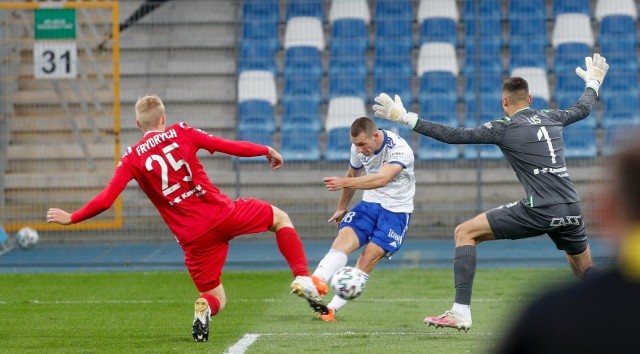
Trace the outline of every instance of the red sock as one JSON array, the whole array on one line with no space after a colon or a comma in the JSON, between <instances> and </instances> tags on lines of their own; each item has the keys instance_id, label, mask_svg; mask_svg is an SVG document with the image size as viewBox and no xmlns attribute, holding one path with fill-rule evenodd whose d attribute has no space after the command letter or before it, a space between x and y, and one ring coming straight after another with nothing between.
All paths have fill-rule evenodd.
<instances>
[{"instance_id":1,"label":"red sock","mask_svg":"<svg viewBox=\"0 0 640 354\"><path fill-rule=\"evenodd\" d=\"M213 316L217 314L220 308L220 302L218 298L213 295L209 293L202 293L199 297L206 299L209 305L211 312L211 316Z\"/></svg>"},{"instance_id":2,"label":"red sock","mask_svg":"<svg viewBox=\"0 0 640 354\"><path fill-rule=\"evenodd\" d=\"M295 277L296 276L309 276L306 257L303 245L295 229L291 227L285 227L276 231L276 238L278 247L281 253L284 257L289 265Z\"/></svg>"}]
</instances>

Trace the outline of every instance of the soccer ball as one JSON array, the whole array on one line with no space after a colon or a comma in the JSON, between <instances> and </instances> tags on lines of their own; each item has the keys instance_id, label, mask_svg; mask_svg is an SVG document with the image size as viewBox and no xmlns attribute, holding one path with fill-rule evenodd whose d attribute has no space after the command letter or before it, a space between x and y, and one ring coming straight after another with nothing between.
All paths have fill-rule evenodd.
<instances>
[{"instance_id":1,"label":"soccer ball","mask_svg":"<svg viewBox=\"0 0 640 354\"><path fill-rule=\"evenodd\" d=\"M360 296L365 288L368 277L366 273L354 267L347 266L338 270L331 278L331 287L335 294L341 298L347 300L352 300Z\"/></svg>"},{"instance_id":2,"label":"soccer ball","mask_svg":"<svg viewBox=\"0 0 640 354\"><path fill-rule=\"evenodd\" d=\"M22 249L29 249L33 248L38 241L39 237L37 231L30 227L23 227L17 232L16 237L17 242L18 246Z\"/></svg>"}]
</instances>

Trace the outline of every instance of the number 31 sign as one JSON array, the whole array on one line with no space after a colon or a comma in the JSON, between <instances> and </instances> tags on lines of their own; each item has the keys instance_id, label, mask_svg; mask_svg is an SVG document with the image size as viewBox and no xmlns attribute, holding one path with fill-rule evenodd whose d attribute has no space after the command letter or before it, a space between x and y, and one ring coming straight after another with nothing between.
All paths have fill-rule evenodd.
<instances>
[{"instance_id":1,"label":"number 31 sign","mask_svg":"<svg viewBox=\"0 0 640 354\"><path fill-rule=\"evenodd\" d=\"M75 41L54 41L40 40L35 42L33 54L34 60L34 76L39 79L50 78L76 78L77 70L77 49Z\"/></svg>"}]
</instances>

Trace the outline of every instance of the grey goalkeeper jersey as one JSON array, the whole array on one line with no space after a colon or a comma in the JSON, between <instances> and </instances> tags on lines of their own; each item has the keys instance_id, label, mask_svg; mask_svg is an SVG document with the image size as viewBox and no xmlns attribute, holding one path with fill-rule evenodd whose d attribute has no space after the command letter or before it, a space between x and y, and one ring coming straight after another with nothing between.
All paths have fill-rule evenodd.
<instances>
[{"instance_id":1,"label":"grey goalkeeper jersey","mask_svg":"<svg viewBox=\"0 0 640 354\"><path fill-rule=\"evenodd\" d=\"M472 128L456 128L421 119L416 124L414 131L445 143L456 144L497 144L514 170L527 195L527 204L532 207L581 201L567 170L564 157L563 127L583 119L589 115L596 98L596 92L588 87L576 104L567 110L535 110L528 107L517 112L511 117L506 117Z\"/></svg>"}]
</instances>

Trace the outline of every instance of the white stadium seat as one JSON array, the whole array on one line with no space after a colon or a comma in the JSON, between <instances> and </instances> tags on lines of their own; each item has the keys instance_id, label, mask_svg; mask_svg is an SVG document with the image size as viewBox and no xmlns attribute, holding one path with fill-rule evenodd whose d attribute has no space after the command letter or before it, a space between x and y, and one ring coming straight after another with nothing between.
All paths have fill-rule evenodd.
<instances>
[{"instance_id":1,"label":"white stadium seat","mask_svg":"<svg viewBox=\"0 0 640 354\"><path fill-rule=\"evenodd\" d=\"M269 102L274 106L277 102L276 83L272 72L259 70L251 70L240 73L238 81L238 103L247 100L264 100Z\"/></svg>"},{"instance_id":2,"label":"white stadium seat","mask_svg":"<svg viewBox=\"0 0 640 354\"><path fill-rule=\"evenodd\" d=\"M417 69L417 76L420 77L423 73L433 71L441 71L450 72L457 76L459 72L458 63L454 46L449 43L435 42L428 43L424 43L420 48Z\"/></svg>"},{"instance_id":3,"label":"white stadium seat","mask_svg":"<svg viewBox=\"0 0 640 354\"><path fill-rule=\"evenodd\" d=\"M552 36L552 43L554 48L557 48L559 45L567 43L582 43L592 47L594 44L594 38L589 16L582 13L566 13L557 16Z\"/></svg>"},{"instance_id":4,"label":"white stadium seat","mask_svg":"<svg viewBox=\"0 0 640 354\"><path fill-rule=\"evenodd\" d=\"M332 0L329 15L329 20L332 25L335 20L348 19L359 19L365 22L365 24L370 24L371 17L368 4L366 0Z\"/></svg>"},{"instance_id":5,"label":"white stadium seat","mask_svg":"<svg viewBox=\"0 0 640 354\"><path fill-rule=\"evenodd\" d=\"M287 22L284 40L284 48L287 49L296 46L309 46L314 47L321 51L324 49L325 45L323 28L320 20L316 17L292 17Z\"/></svg>"},{"instance_id":6,"label":"white stadium seat","mask_svg":"<svg viewBox=\"0 0 640 354\"><path fill-rule=\"evenodd\" d=\"M330 100L328 104L328 110L325 125L325 129L327 132L334 128L343 127L350 127L354 120L360 117L367 116L366 112L365 103L360 97L346 97L337 97Z\"/></svg>"},{"instance_id":7,"label":"white stadium seat","mask_svg":"<svg viewBox=\"0 0 640 354\"><path fill-rule=\"evenodd\" d=\"M636 5L634 0L598 0L596 5L595 12L595 17L598 22L602 21L604 17L612 15L626 15L631 16L634 20L637 19L637 12Z\"/></svg>"},{"instance_id":8,"label":"white stadium seat","mask_svg":"<svg viewBox=\"0 0 640 354\"><path fill-rule=\"evenodd\" d=\"M511 73L512 77L516 76L524 78L528 82L529 86L529 91L532 96L542 98L548 102L550 99L550 94L549 85L546 72L544 68L536 67L521 67L514 69Z\"/></svg>"},{"instance_id":9,"label":"white stadium seat","mask_svg":"<svg viewBox=\"0 0 640 354\"><path fill-rule=\"evenodd\" d=\"M456 2L456 0L421 0L419 4L417 17L418 23L422 23L425 19L434 18L447 18L452 19L456 24L459 20L459 14Z\"/></svg>"}]
</instances>

